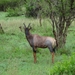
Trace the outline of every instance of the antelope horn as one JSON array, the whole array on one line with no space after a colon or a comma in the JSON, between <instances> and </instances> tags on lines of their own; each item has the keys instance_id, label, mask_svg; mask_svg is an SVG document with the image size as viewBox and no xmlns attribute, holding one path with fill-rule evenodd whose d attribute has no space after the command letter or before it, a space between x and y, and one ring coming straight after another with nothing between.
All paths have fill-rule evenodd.
<instances>
[{"instance_id":1,"label":"antelope horn","mask_svg":"<svg viewBox=\"0 0 75 75\"><path fill-rule=\"evenodd\" d=\"M24 22L23 24L26 29L26 26Z\"/></svg>"},{"instance_id":2,"label":"antelope horn","mask_svg":"<svg viewBox=\"0 0 75 75\"><path fill-rule=\"evenodd\" d=\"M29 23L28 28L29 28L31 23Z\"/></svg>"}]
</instances>

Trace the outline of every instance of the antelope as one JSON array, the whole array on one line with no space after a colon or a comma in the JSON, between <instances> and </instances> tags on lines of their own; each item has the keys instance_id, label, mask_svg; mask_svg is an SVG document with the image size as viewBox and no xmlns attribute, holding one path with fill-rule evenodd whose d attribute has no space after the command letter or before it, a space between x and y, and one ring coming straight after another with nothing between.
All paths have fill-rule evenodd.
<instances>
[{"instance_id":1,"label":"antelope","mask_svg":"<svg viewBox=\"0 0 75 75\"><path fill-rule=\"evenodd\" d=\"M54 63L54 58L56 45L56 40L52 37L44 36L40 36L36 34L31 34L30 31L32 28L30 25L30 22L27 28L24 22L23 25L24 23L24 30L26 38L33 50L34 63L36 63L37 59L36 61L36 49L39 48L48 48L52 55L52 63Z\"/></svg>"}]
</instances>

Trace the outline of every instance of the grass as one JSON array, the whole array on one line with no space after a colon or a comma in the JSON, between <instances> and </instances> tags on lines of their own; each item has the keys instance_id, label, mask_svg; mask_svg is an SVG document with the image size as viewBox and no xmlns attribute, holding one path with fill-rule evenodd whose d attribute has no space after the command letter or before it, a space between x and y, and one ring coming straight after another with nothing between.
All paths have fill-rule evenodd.
<instances>
[{"instance_id":1,"label":"grass","mask_svg":"<svg viewBox=\"0 0 75 75\"><path fill-rule=\"evenodd\" d=\"M25 73L27 75L35 75L36 73L36 75L40 74L38 75L45 74L45 75L48 74L48 70L46 69L49 69L51 61L50 61L51 59L49 51L46 49L47 50L41 50L40 53L37 53L37 57L38 61L35 65L33 62L33 55L32 50L28 43L24 37L24 36L21 38L16 35L12 36L14 35L8 35L10 34L6 35L8 34L2 34L4 35L0 35L0 39L1 37L0 42L1 42L0 45L0 69L1 73L0 74L3 75L23 75ZM45 51L45 54L44 52ZM46 58L43 58L44 57Z\"/></svg>"},{"instance_id":2,"label":"grass","mask_svg":"<svg viewBox=\"0 0 75 75\"><path fill-rule=\"evenodd\" d=\"M26 25L30 23L32 24L32 28L31 33L36 34L42 35L45 36L53 36L51 31L52 31L50 24L47 19L43 20L42 21L43 26L41 27L40 28L38 19L29 18L31 19L29 19L23 16L17 17L6 17L4 16L8 13L1 12L0 15L1 13L0 19L0 23L1 23L3 28L5 32L5 34L0 34L0 75L49 75L50 69L53 65L51 62L51 55L48 49L38 49L39 52L37 54L37 62L35 65L33 62L33 54L32 49L29 45L29 44L26 39L24 33L19 30L19 26L22 26L24 22L25 24L26 22ZM68 34L66 46L67 49L73 52L74 50L75 52L75 45L74 45L75 43L74 38L75 40L75 35L74 31L75 33L74 22L70 27L68 31ZM64 58L64 55L60 55L57 53L55 57L55 62L60 61Z\"/></svg>"},{"instance_id":3,"label":"grass","mask_svg":"<svg viewBox=\"0 0 75 75\"><path fill-rule=\"evenodd\" d=\"M20 38L15 36L10 35L12 36L8 35L7 37L5 34L0 36L1 37L3 38L0 40L0 43L2 41L1 45L0 46L0 69L1 73L0 74L3 75L23 75L25 73L27 75L33 75L37 74L35 75L41 74L39 75L43 74L47 75L45 74L48 73L47 68L51 67L50 66L51 61L49 60L51 60L50 57L50 53L47 52L44 54L44 50L43 52L42 50L43 54L41 52L41 56L39 53L37 53L38 61L35 65L33 62L33 57L31 48L28 43L27 44L24 40L26 39L20 40ZM46 54L48 55L46 56L45 54ZM43 58L44 57L46 58Z\"/></svg>"}]
</instances>

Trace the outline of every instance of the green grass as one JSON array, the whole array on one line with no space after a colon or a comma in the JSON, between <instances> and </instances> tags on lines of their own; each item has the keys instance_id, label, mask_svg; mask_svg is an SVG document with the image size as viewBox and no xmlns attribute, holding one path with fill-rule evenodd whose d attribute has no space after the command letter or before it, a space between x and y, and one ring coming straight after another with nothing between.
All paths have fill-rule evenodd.
<instances>
[{"instance_id":1,"label":"green grass","mask_svg":"<svg viewBox=\"0 0 75 75\"><path fill-rule=\"evenodd\" d=\"M38 19L29 18L31 19L29 19L23 16L17 17L5 17L7 13L1 12L0 15L1 15L0 18L0 23L1 23L3 28L5 32L5 34L0 34L0 75L49 75L50 69L54 64L51 63L51 55L48 49L38 49L39 52L37 54L37 62L35 65L33 62L33 54L32 49L27 41L25 37L25 34L24 33L20 31L19 26L23 26L23 23L26 23L26 25L30 23L31 23L32 28L31 33L36 34L42 35L45 36L54 36L52 35L52 31L49 21L47 19L43 20L42 21L43 26L41 27L40 28ZM70 27L68 31L67 41L66 46L66 48L72 52L74 52L75 50L75 35L74 31L75 33L74 22ZM55 63L62 60L64 55L59 55L57 52L55 58Z\"/></svg>"},{"instance_id":2,"label":"green grass","mask_svg":"<svg viewBox=\"0 0 75 75\"><path fill-rule=\"evenodd\" d=\"M3 34L4 35L0 35L1 40L0 41L1 42L0 45L0 72L1 70L0 74L3 75L24 75L22 74L31 75L35 75L36 73L36 75L40 74L38 75L44 74L44 75L48 74L48 70L50 66L51 60L50 54L49 51L44 50L44 51L42 49L39 54L38 52L37 55L37 59L38 61L35 65L33 62L33 55L32 50L25 38L21 37L23 38L20 38L16 36ZM45 51L45 54L44 52Z\"/></svg>"},{"instance_id":3,"label":"green grass","mask_svg":"<svg viewBox=\"0 0 75 75\"><path fill-rule=\"evenodd\" d=\"M25 37L22 33L19 35L14 35L6 34L0 35L0 39L1 37L0 42L1 42L0 45L0 67L1 75L15 75L13 74L18 75L24 75L22 74L31 75L36 75L40 74L38 75L44 74L42 75L47 75L50 67L51 65L50 66L51 62L51 56L48 49L43 50L42 48L40 52L41 53L37 53L37 62L35 65L33 62L33 55L32 50L25 38Z\"/></svg>"}]
</instances>

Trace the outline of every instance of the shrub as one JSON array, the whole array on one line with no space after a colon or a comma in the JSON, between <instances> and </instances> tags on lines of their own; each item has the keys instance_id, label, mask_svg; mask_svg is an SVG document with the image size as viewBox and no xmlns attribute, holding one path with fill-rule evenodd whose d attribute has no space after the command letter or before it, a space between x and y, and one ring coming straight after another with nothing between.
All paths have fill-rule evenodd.
<instances>
[{"instance_id":1,"label":"shrub","mask_svg":"<svg viewBox=\"0 0 75 75\"><path fill-rule=\"evenodd\" d=\"M71 54L71 51L65 47L61 48L58 50L58 51L60 55L64 54L69 55Z\"/></svg>"},{"instance_id":2,"label":"shrub","mask_svg":"<svg viewBox=\"0 0 75 75\"><path fill-rule=\"evenodd\" d=\"M9 8L7 9L8 15L6 16L10 17L15 16L19 16L19 9L17 8L13 9Z\"/></svg>"},{"instance_id":3,"label":"shrub","mask_svg":"<svg viewBox=\"0 0 75 75\"><path fill-rule=\"evenodd\" d=\"M26 0L26 4L25 5L26 9L26 13L24 14L28 17L32 17L36 18L38 15L39 11L41 7L39 4L39 1L35 0Z\"/></svg>"},{"instance_id":4,"label":"shrub","mask_svg":"<svg viewBox=\"0 0 75 75\"><path fill-rule=\"evenodd\" d=\"M72 56L69 57L67 61L66 59L61 62L56 63L50 70L50 75L75 75L75 60L74 56L75 58L75 53L73 53Z\"/></svg>"},{"instance_id":5,"label":"shrub","mask_svg":"<svg viewBox=\"0 0 75 75\"><path fill-rule=\"evenodd\" d=\"M25 1L23 0L17 0L19 1L15 0L0 0L0 11L6 11L8 7L11 7L12 9L16 7L18 7L24 4Z\"/></svg>"}]
</instances>

